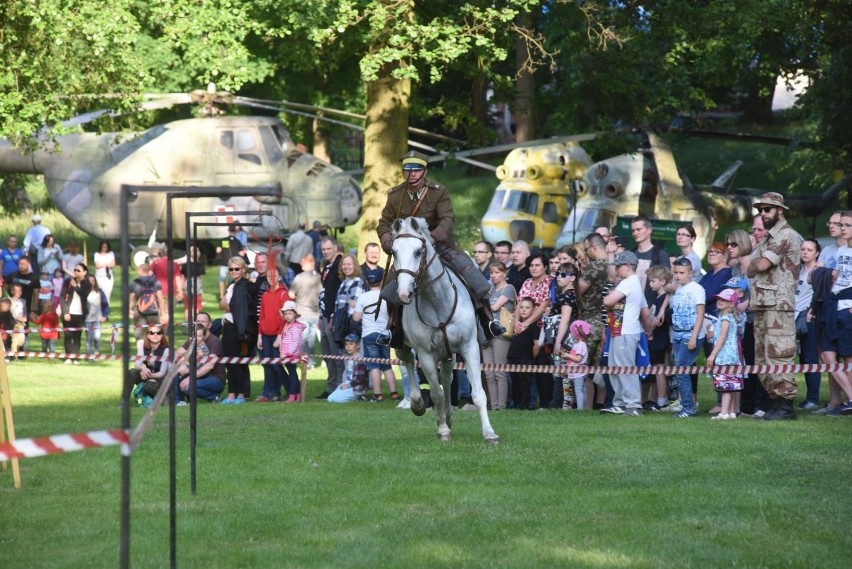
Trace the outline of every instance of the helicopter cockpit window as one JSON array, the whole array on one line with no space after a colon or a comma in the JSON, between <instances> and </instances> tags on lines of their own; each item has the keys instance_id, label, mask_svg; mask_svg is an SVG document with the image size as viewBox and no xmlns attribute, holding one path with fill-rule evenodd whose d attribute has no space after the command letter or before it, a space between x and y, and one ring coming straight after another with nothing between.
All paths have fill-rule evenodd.
<instances>
[{"instance_id":1,"label":"helicopter cockpit window","mask_svg":"<svg viewBox=\"0 0 852 569\"><path fill-rule=\"evenodd\" d=\"M268 160L270 164L275 164L283 159L283 154L279 145L270 127L263 126L258 128L261 138Z\"/></svg>"},{"instance_id":2,"label":"helicopter cockpit window","mask_svg":"<svg viewBox=\"0 0 852 569\"><path fill-rule=\"evenodd\" d=\"M234 145L234 140L233 131L225 130L220 132L220 144L226 148L232 149Z\"/></svg>"},{"instance_id":3,"label":"helicopter cockpit window","mask_svg":"<svg viewBox=\"0 0 852 569\"><path fill-rule=\"evenodd\" d=\"M253 131L249 129L241 129L237 131L237 157L242 160L258 165L262 164L260 157L254 152L257 146Z\"/></svg>"},{"instance_id":4,"label":"helicopter cockpit window","mask_svg":"<svg viewBox=\"0 0 852 569\"><path fill-rule=\"evenodd\" d=\"M545 223L558 223L558 216L556 204L552 202L546 202L543 207L542 218Z\"/></svg>"},{"instance_id":5,"label":"helicopter cockpit window","mask_svg":"<svg viewBox=\"0 0 852 569\"><path fill-rule=\"evenodd\" d=\"M111 148L110 152L115 163L119 163L147 143L163 134L167 129L162 125L157 125L132 138L123 138L120 136L116 139L120 143Z\"/></svg>"},{"instance_id":6,"label":"helicopter cockpit window","mask_svg":"<svg viewBox=\"0 0 852 569\"><path fill-rule=\"evenodd\" d=\"M538 203L539 196L533 193L521 191L510 191L506 200L504 207L507 209L525 212L533 215L537 213Z\"/></svg>"}]
</instances>

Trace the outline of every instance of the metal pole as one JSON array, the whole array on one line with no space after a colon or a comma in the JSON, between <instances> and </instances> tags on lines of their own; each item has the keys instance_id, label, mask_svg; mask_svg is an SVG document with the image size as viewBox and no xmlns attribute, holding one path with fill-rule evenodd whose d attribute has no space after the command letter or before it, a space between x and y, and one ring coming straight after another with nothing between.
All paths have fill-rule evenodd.
<instances>
[{"instance_id":1,"label":"metal pole","mask_svg":"<svg viewBox=\"0 0 852 569\"><path fill-rule=\"evenodd\" d=\"M175 410L176 404L174 394L167 394L169 401L169 495L170 527L169 531L170 539L170 565L171 569L176 569L176 544L177 538L176 515L176 498L177 494L176 473L176 421ZM175 193L169 192L166 195L166 224L167 274L168 282L166 291L168 298L167 304L168 308L168 319L169 323L168 330L169 343L173 355L175 350L174 333L175 328L174 311L174 301L173 238L172 201ZM179 387L173 383L172 390Z\"/></svg>"},{"instance_id":2,"label":"metal pole","mask_svg":"<svg viewBox=\"0 0 852 569\"><path fill-rule=\"evenodd\" d=\"M122 272L122 372L121 422L123 430L130 432L130 389L127 375L129 367L129 299L125 293L129 287L129 247L128 224L129 215L128 208L128 200L130 191L127 186L122 186L120 193L120 221L121 233L120 244ZM122 446L121 469L121 488L120 507L121 511L120 528L120 568L129 569L130 565L130 476L131 470L129 446Z\"/></svg>"}]
</instances>

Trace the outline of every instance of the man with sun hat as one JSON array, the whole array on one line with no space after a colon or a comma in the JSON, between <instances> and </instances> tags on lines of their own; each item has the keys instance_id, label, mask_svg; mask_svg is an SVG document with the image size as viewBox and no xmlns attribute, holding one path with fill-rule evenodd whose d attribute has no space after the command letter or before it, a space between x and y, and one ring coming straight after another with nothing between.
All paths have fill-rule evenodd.
<instances>
[{"instance_id":1,"label":"man with sun hat","mask_svg":"<svg viewBox=\"0 0 852 569\"><path fill-rule=\"evenodd\" d=\"M471 292L479 310L482 328L488 338L503 334L505 330L497 319L492 316L488 298L491 286L467 254L458 251L452 235L455 219L448 189L440 183L427 179L428 167L428 156L413 150L402 156L402 168L405 181L389 190L387 200L377 227L377 233L384 251L390 254L393 243L391 228L394 221L412 216L424 218L435 242L435 249L445 263L455 270ZM390 278L381 296L393 307L400 303L396 297L396 281ZM390 342L390 334L384 334L378 342ZM393 330L396 319L391 317L390 329Z\"/></svg>"},{"instance_id":2,"label":"man with sun hat","mask_svg":"<svg viewBox=\"0 0 852 569\"><path fill-rule=\"evenodd\" d=\"M774 192L766 192L754 204L768 233L753 252L751 261L747 269L747 276L752 278L750 306L754 309L755 363L759 365L792 365L796 354L795 315L795 296L799 273L802 238L785 220L785 212L788 208L784 203L784 197ZM767 420L796 419L792 405L797 393L797 385L793 373L760 373L759 377L770 398L771 409L763 418Z\"/></svg>"}]
</instances>

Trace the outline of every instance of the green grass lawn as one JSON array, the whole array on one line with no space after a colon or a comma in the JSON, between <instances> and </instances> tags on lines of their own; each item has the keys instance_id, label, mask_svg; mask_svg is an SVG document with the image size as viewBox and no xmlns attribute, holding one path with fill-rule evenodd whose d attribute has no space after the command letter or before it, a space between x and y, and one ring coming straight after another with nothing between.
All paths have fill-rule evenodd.
<instances>
[{"instance_id":1,"label":"green grass lawn","mask_svg":"<svg viewBox=\"0 0 852 569\"><path fill-rule=\"evenodd\" d=\"M178 564L185 567L807 567L847 567L852 518L844 492L852 467L849 438L850 420L802 415L797 422L710 421L707 415L693 420L675 420L668 414L629 418L588 413L505 411L492 414L492 421L503 442L498 447L483 443L476 413L456 412L453 442L439 443L432 411L419 418L392 403L334 405L311 399L303 404L200 405L198 412L198 493L190 494L187 408L178 408ZM10 469L0 473L0 568L118 566L120 474L118 446L20 461L24 488L15 491ZM69 367L57 363L28 361L8 366L18 438L119 427L119 363L109 362ZM167 410L163 410L132 460L132 566L168 566L168 461ZM309 397L324 389L322 370L310 374ZM705 380L701 384L702 408L711 407L714 396ZM260 392L261 369L253 366L254 393ZM143 410L133 409L134 424Z\"/></svg>"}]
</instances>

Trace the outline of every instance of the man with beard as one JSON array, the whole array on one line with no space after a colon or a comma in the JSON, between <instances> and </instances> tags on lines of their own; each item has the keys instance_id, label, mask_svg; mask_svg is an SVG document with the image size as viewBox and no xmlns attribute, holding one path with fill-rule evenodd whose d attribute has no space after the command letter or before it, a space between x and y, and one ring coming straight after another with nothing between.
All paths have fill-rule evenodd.
<instances>
[{"instance_id":1,"label":"man with beard","mask_svg":"<svg viewBox=\"0 0 852 569\"><path fill-rule=\"evenodd\" d=\"M766 235L758 244L747 270L748 277L752 278L751 289L751 305L754 309L755 361L756 365L792 365L796 354L795 315L795 296L799 273L802 237L786 223L784 212L789 208L784 205L783 195L773 192L767 192L753 205L759 212ZM797 385L793 373L768 374L758 374L770 398L771 409L762 419L767 420L797 419L792 405L797 393Z\"/></svg>"},{"instance_id":2,"label":"man with beard","mask_svg":"<svg viewBox=\"0 0 852 569\"><path fill-rule=\"evenodd\" d=\"M322 351L323 355L342 355L343 351L334 340L331 324L332 317L336 303L337 293L341 283L339 268L342 257L337 241L331 237L327 236L321 239L321 250L323 257L323 262L320 277L322 288L319 299L319 305L320 317L319 322ZM328 371L328 376L326 382L326 390L316 399L327 399L340 383L345 366L343 360L333 359L327 359L325 363Z\"/></svg>"}]
</instances>

